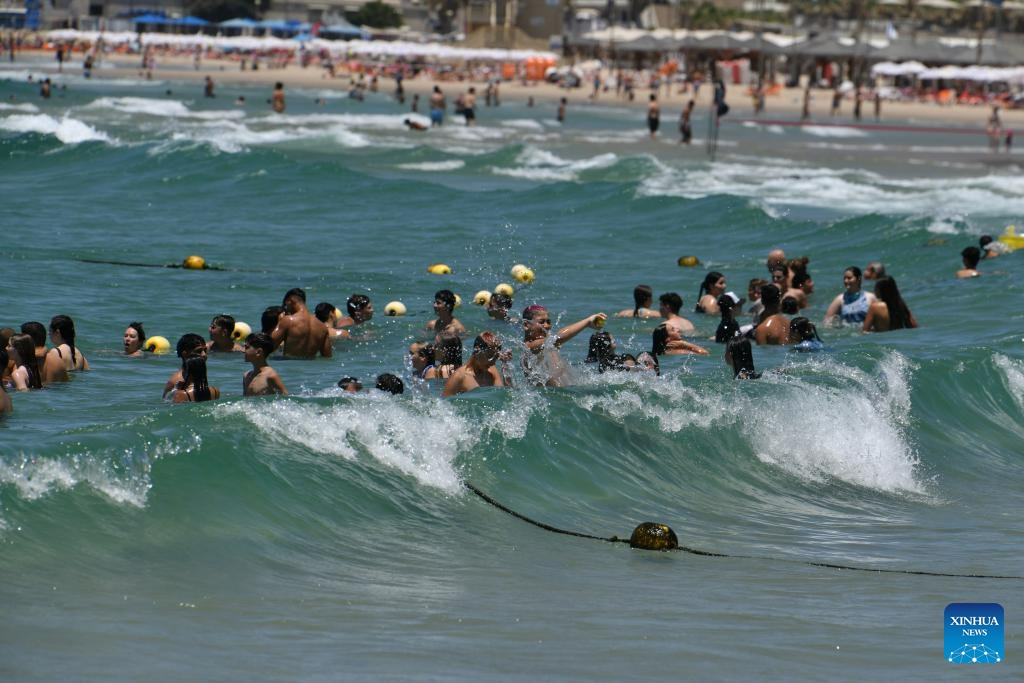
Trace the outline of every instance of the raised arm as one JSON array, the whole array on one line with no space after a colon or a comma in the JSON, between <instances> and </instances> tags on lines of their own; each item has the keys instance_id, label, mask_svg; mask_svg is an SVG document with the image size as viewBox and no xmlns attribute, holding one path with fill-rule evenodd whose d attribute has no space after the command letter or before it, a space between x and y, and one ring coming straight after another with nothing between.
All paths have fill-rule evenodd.
<instances>
[{"instance_id":1,"label":"raised arm","mask_svg":"<svg viewBox=\"0 0 1024 683\"><path fill-rule=\"evenodd\" d=\"M584 330L588 328L600 329L607 319L607 315L603 313L597 313L566 326L559 330L555 338L554 345L558 347L570 340ZM596 324L599 319L601 324Z\"/></svg>"}]
</instances>

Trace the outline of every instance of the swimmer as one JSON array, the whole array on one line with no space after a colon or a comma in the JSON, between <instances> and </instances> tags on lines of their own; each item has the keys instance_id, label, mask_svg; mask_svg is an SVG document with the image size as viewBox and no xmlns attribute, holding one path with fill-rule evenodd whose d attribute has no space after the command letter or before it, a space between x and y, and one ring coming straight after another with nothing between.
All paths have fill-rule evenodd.
<instances>
[{"instance_id":1,"label":"swimmer","mask_svg":"<svg viewBox=\"0 0 1024 683\"><path fill-rule=\"evenodd\" d=\"M447 381L442 392L444 398L467 392L482 387L494 386L499 387L506 386L506 380L503 374L508 377L507 363L511 358L511 351L503 352L501 343L493 331L485 331L475 338L470 359L454 371ZM499 372L495 364L500 361L506 372Z\"/></svg>"},{"instance_id":2,"label":"swimmer","mask_svg":"<svg viewBox=\"0 0 1024 683\"><path fill-rule=\"evenodd\" d=\"M652 332L652 355L656 356L663 355L709 355L709 351L704 348L683 339L677 328L665 321Z\"/></svg>"},{"instance_id":3,"label":"swimmer","mask_svg":"<svg viewBox=\"0 0 1024 683\"><path fill-rule=\"evenodd\" d=\"M429 380L437 377L437 369L435 365L435 349L433 345L425 341L416 341L410 344L408 351L413 377L416 379Z\"/></svg>"},{"instance_id":4,"label":"swimmer","mask_svg":"<svg viewBox=\"0 0 1024 683\"><path fill-rule=\"evenodd\" d=\"M900 294L895 279L890 277L885 277L877 280L874 289L877 300L870 305L862 327L862 332L880 332L908 328L917 328L918 324L912 313Z\"/></svg>"},{"instance_id":5,"label":"swimmer","mask_svg":"<svg viewBox=\"0 0 1024 683\"><path fill-rule=\"evenodd\" d=\"M404 393L404 382L397 376L390 373L382 373L376 378L375 389L397 395Z\"/></svg>"},{"instance_id":6,"label":"swimmer","mask_svg":"<svg viewBox=\"0 0 1024 683\"><path fill-rule=\"evenodd\" d=\"M692 322L682 317L679 313L683 305L683 298L677 293L673 292L669 292L659 296L659 313L667 322L675 327L681 335L692 334L697 330Z\"/></svg>"},{"instance_id":7,"label":"swimmer","mask_svg":"<svg viewBox=\"0 0 1024 683\"><path fill-rule=\"evenodd\" d=\"M761 300L764 306L760 321L754 331L754 337L758 345L783 345L789 343L789 331L790 319L781 312L781 292L775 284L769 283L761 288Z\"/></svg>"},{"instance_id":8,"label":"swimmer","mask_svg":"<svg viewBox=\"0 0 1024 683\"><path fill-rule=\"evenodd\" d=\"M761 376L755 369L753 360L752 347L748 338L738 337L730 341L726 346L724 357L725 362L734 371L734 379L757 379Z\"/></svg>"},{"instance_id":9,"label":"swimmer","mask_svg":"<svg viewBox=\"0 0 1024 683\"><path fill-rule=\"evenodd\" d=\"M981 257L981 252L978 247L970 246L964 249L961 253L963 268L957 271L956 276L959 279L979 277L980 273L977 269L977 265Z\"/></svg>"},{"instance_id":10,"label":"swimmer","mask_svg":"<svg viewBox=\"0 0 1024 683\"><path fill-rule=\"evenodd\" d=\"M183 362L182 379L171 393L169 399L172 403L199 402L214 400L220 397L219 389L209 385L207 375L207 360L205 354L188 358Z\"/></svg>"},{"instance_id":11,"label":"swimmer","mask_svg":"<svg viewBox=\"0 0 1024 683\"><path fill-rule=\"evenodd\" d=\"M244 359L252 365L252 369L243 375L243 396L282 395L289 394L279 375L267 362L275 347L270 336L262 333L249 334L244 346Z\"/></svg>"},{"instance_id":12,"label":"swimmer","mask_svg":"<svg viewBox=\"0 0 1024 683\"><path fill-rule=\"evenodd\" d=\"M346 308L349 316L339 318L335 322L335 327L340 328L363 324L368 321L373 317L374 309L371 300L367 295L359 294L353 294L346 300Z\"/></svg>"},{"instance_id":13,"label":"swimmer","mask_svg":"<svg viewBox=\"0 0 1024 683\"><path fill-rule=\"evenodd\" d=\"M634 309L625 309L615 314L615 317L651 318L662 317L661 311L652 310L653 296L653 290L649 285L640 284L633 289Z\"/></svg>"},{"instance_id":14,"label":"swimmer","mask_svg":"<svg viewBox=\"0 0 1024 683\"><path fill-rule=\"evenodd\" d=\"M347 393L357 393L362 390L363 387L360 381L354 377L346 376L339 379L337 386Z\"/></svg>"},{"instance_id":15,"label":"swimmer","mask_svg":"<svg viewBox=\"0 0 1024 683\"><path fill-rule=\"evenodd\" d=\"M46 347L47 330L43 324L37 321L27 321L20 326L21 333L29 335L33 342L35 349L36 362L40 370L43 386L56 382L65 382L71 379L64 360L56 354L49 353Z\"/></svg>"},{"instance_id":16,"label":"swimmer","mask_svg":"<svg viewBox=\"0 0 1024 683\"><path fill-rule=\"evenodd\" d=\"M434 331L438 341L443 333L458 336L466 334L466 329L462 323L453 316L456 301L455 294L447 289L436 291L433 307L437 318L428 322L425 329Z\"/></svg>"},{"instance_id":17,"label":"swimmer","mask_svg":"<svg viewBox=\"0 0 1024 683\"><path fill-rule=\"evenodd\" d=\"M53 346L47 354L48 360L52 354L62 364L67 372L80 371L89 371L89 364L84 356L75 346L75 339L76 335L73 320L67 315L58 315L51 318L50 329L50 335Z\"/></svg>"},{"instance_id":18,"label":"swimmer","mask_svg":"<svg viewBox=\"0 0 1024 683\"><path fill-rule=\"evenodd\" d=\"M123 340L124 354L130 357L139 357L143 355L143 350L146 339L146 335L143 326L141 322L134 321L129 324L124 333Z\"/></svg>"},{"instance_id":19,"label":"swimmer","mask_svg":"<svg viewBox=\"0 0 1024 683\"><path fill-rule=\"evenodd\" d=\"M838 316L843 323L854 324L860 324L864 322L869 306L876 300L874 294L862 291L862 272L857 266L850 266L843 272L843 280L845 291L838 295L831 303L824 317L824 324L829 325L834 324Z\"/></svg>"},{"instance_id":20,"label":"swimmer","mask_svg":"<svg viewBox=\"0 0 1024 683\"><path fill-rule=\"evenodd\" d=\"M421 123L408 118L405 118L403 122L410 130L419 131L424 131L428 130L428 126Z\"/></svg>"},{"instance_id":21,"label":"swimmer","mask_svg":"<svg viewBox=\"0 0 1024 683\"><path fill-rule=\"evenodd\" d=\"M206 344L208 353L219 352L243 352L243 347L234 341L233 336L236 323L234 317L226 314L222 314L213 317L209 326L209 337L210 341Z\"/></svg>"},{"instance_id":22,"label":"swimmer","mask_svg":"<svg viewBox=\"0 0 1024 683\"><path fill-rule=\"evenodd\" d=\"M170 376L165 385L162 396L166 399L184 380L184 370L186 361L194 357L206 358L208 351L207 343L200 335L192 333L186 333L179 338L176 347L176 352L182 363L181 368Z\"/></svg>"},{"instance_id":23,"label":"swimmer","mask_svg":"<svg viewBox=\"0 0 1024 683\"><path fill-rule=\"evenodd\" d=\"M30 335L22 333L13 335L10 339L6 348L7 353L14 366L11 376L12 384L17 391L37 390L43 388L42 375L35 350L34 341Z\"/></svg>"},{"instance_id":24,"label":"swimmer","mask_svg":"<svg viewBox=\"0 0 1024 683\"><path fill-rule=\"evenodd\" d=\"M698 301L695 308L695 312L711 315L717 315L719 312L717 301L720 296L725 293L727 286L727 282L725 277L721 272L711 271L705 277L701 284L698 295Z\"/></svg>"},{"instance_id":25,"label":"swimmer","mask_svg":"<svg viewBox=\"0 0 1024 683\"><path fill-rule=\"evenodd\" d=\"M551 338L551 318L547 308L537 304L525 307L522 316L526 351L522 357L522 365L528 381L536 386L562 387L570 384L569 368L558 352L561 346L587 328L598 329L603 326L608 317L603 313L593 314L562 328Z\"/></svg>"},{"instance_id":26,"label":"swimmer","mask_svg":"<svg viewBox=\"0 0 1024 683\"><path fill-rule=\"evenodd\" d=\"M0 416L10 413L13 409L12 401L6 390L4 383L0 381ZM5 345L0 348L0 368L6 368L9 362L9 355Z\"/></svg>"},{"instance_id":27,"label":"swimmer","mask_svg":"<svg viewBox=\"0 0 1024 683\"><path fill-rule=\"evenodd\" d=\"M293 288L285 294L282 304L285 312L271 335L276 348L281 345L284 357L300 359L312 359L318 355L329 359L333 354L331 339L326 325L310 313L306 305L306 294L302 288Z\"/></svg>"},{"instance_id":28,"label":"swimmer","mask_svg":"<svg viewBox=\"0 0 1024 683\"><path fill-rule=\"evenodd\" d=\"M275 83L270 102L272 110L277 113L283 113L286 108L285 96L283 83L279 81Z\"/></svg>"}]
</instances>

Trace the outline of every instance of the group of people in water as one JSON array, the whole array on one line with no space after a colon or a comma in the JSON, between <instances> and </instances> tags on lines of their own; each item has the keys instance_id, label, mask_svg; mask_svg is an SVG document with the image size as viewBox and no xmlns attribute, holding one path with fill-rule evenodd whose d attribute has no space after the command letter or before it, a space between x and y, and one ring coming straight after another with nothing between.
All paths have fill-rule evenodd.
<instances>
[{"instance_id":1,"label":"group of people in water","mask_svg":"<svg viewBox=\"0 0 1024 683\"><path fill-rule=\"evenodd\" d=\"M653 288L640 284L633 291L634 306L615 313L616 318L658 319L651 336L651 348L637 354L619 353L613 335L604 329L609 317L600 311L555 329L548 308L535 302L525 307L518 319L512 314L513 300L507 291L494 292L483 302L494 329L484 330L474 337L468 359L464 359L463 341L468 329L454 316L459 298L448 288L435 292L432 318L424 328L424 336L408 346L406 376L417 382L443 381L442 396L452 396L486 386L510 386L514 381L512 342L520 346L520 380L535 386L566 386L572 383L571 366L559 352L562 346L586 330L592 330L585 362L600 373L615 370L660 372L660 356L711 354L694 340L698 328L681 314L685 300L676 292L662 293L655 309ZM209 384L206 364L211 353L241 353L251 367L243 376L243 396L288 395L285 381L269 363L274 356L291 359L331 358L336 341L352 337L352 329L372 319L375 310L369 297L361 293L348 297L345 313L327 301L308 309L304 290L296 287L285 294L280 305L264 309L259 332L253 332L229 315L217 315L210 322L208 339L192 332L180 336L174 349L182 364L166 381L162 396L171 403L200 402L219 398L221 391ZM789 345L796 351L813 352L825 349L815 324L802 314L815 290L806 258L789 259L778 248L767 255L767 277L749 280L746 299L729 290L725 274L710 270L701 281L693 314L720 318L712 341L725 346L724 359L738 379L757 378L752 349L754 345ZM56 315L47 327L36 321L24 322L19 330L0 328L0 413L10 412L12 404L8 390L29 391L68 380L72 373L90 370L88 361L76 344L75 325L68 315ZM866 333L919 327L894 278L875 260L862 269L851 265L843 271L843 290L830 301L821 323L825 325L857 326ZM964 248L958 278L978 277L978 261L1008 253L1006 246L983 235L978 246ZM123 333L123 354L138 357L149 351L165 351L156 338L148 340L141 322L131 322ZM389 393L404 393L405 381L396 373L381 373L373 386ZM343 377L337 385L348 393L363 390L358 378ZM865 291L864 280L874 281L873 292Z\"/></svg>"}]
</instances>

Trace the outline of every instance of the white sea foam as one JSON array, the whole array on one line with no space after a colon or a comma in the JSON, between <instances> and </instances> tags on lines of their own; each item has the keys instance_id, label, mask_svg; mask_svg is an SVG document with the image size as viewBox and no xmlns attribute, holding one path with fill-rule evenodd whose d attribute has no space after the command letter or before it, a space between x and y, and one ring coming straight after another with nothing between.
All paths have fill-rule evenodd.
<instances>
[{"instance_id":1,"label":"white sea foam","mask_svg":"<svg viewBox=\"0 0 1024 683\"><path fill-rule=\"evenodd\" d=\"M398 168L409 170L414 170L431 172L438 171L452 171L460 169L465 166L465 162L461 160L446 160L448 161L425 162L415 163L399 164Z\"/></svg>"},{"instance_id":2,"label":"white sea foam","mask_svg":"<svg viewBox=\"0 0 1024 683\"><path fill-rule=\"evenodd\" d=\"M493 174L534 180L567 182L576 180L579 173L590 169L610 167L618 161L618 157L612 153L601 154L596 156L577 160L566 160L549 151L532 146L528 146L521 151L516 160L519 166L506 168L492 167Z\"/></svg>"},{"instance_id":3,"label":"white sea foam","mask_svg":"<svg viewBox=\"0 0 1024 683\"><path fill-rule=\"evenodd\" d=\"M58 120L51 116L44 114L35 115L14 115L0 119L0 129L14 132L27 133L31 132L52 135L66 144L75 144L90 141L99 141L110 142L111 140L107 134L92 127L82 121L69 117L64 117Z\"/></svg>"},{"instance_id":4,"label":"white sea foam","mask_svg":"<svg viewBox=\"0 0 1024 683\"><path fill-rule=\"evenodd\" d=\"M36 113L39 111L38 107L30 103L21 103L13 104L0 102L0 111L13 111L31 113Z\"/></svg>"},{"instance_id":5,"label":"white sea foam","mask_svg":"<svg viewBox=\"0 0 1024 683\"><path fill-rule=\"evenodd\" d=\"M1024 422L1024 362L1010 358L1002 354L996 353L993 357L994 364L1003 374L1009 392L1016 403L1019 421Z\"/></svg>"},{"instance_id":6,"label":"white sea foam","mask_svg":"<svg viewBox=\"0 0 1024 683\"><path fill-rule=\"evenodd\" d=\"M191 113L185 104L179 100L132 97L101 97L84 106L83 109L90 110L112 110L123 113L132 114L140 114L157 117L185 117L190 115Z\"/></svg>"},{"instance_id":7,"label":"white sea foam","mask_svg":"<svg viewBox=\"0 0 1024 683\"><path fill-rule=\"evenodd\" d=\"M854 128L839 126L826 126L806 125L801 127L801 131L806 134L818 137L841 138L858 138L867 137L867 132Z\"/></svg>"},{"instance_id":8,"label":"white sea foam","mask_svg":"<svg viewBox=\"0 0 1024 683\"><path fill-rule=\"evenodd\" d=\"M18 459L0 460L0 483L13 485L24 500L36 500L60 491L66 491L82 485L88 486L115 502L141 507L145 504L149 484L148 473L138 473L119 476L114 474L107 465L103 454L94 454L86 457L56 459L23 456Z\"/></svg>"}]
</instances>

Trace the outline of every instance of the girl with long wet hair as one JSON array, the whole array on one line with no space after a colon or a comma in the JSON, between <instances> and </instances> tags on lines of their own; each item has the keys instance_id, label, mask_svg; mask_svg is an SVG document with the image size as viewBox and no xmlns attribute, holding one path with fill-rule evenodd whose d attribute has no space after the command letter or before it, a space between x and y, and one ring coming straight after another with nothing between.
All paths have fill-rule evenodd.
<instances>
[{"instance_id":1,"label":"girl with long wet hair","mask_svg":"<svg viewBox=\"0 0 1024 683\"><path fill-rule=\"evenodd\" d=\"M724 275L716 271L711 271L705 277L700 286L697 303L695 308L695 312L709 314L718 314L719 310L717 301L720 296L725 293L727 284Z\"/></svg>"},{"instance_id":2,"label":"girl with long wet hair","mask_svg":"<svg viewBox=\"0 0 1024 683\"><path fill-rule=\"evenodd\" d=\"M76 334L73 320L67 315L57 315L52 318L50 324L50 336L54 347L47 353L55 355L67 371L89 370L89 364L85 357L76 348L75 344Z\"/></svg>"},{"instance_id":3,"label":"girl with long wet hair","mask_svg":"<svg viewBox=\"0 0 1024 683\"><path fill-rule=\"evenodd\" d=\"M202 402L219 398L220 394L218 389L209 385L207 375L206 356L190 356L183 361L183 378L171 398L172 403L191 402Z\"/></svg>"},{"instance_id":4,"label":"girl with long wet hair","mask_svg":"<svg viewBox=\"0 0 1024 683\"><path fill-rule=\"evenodd\" d=\"M35 345L31 336L26 334L16 334L11 337L7 350L15 364L15 368L12 374L12 380L17 391L22 391L37 389L42 389L41 373L35 353Z\"/></svg>"},{"instance_id":5,"label":"girl with long wet hair","mask_svg":"<svg viewBox=\"0 0 1024 683\"><path fill-rule=\"evenodd\" d=\"M863 332L881 332L893 330L919 327L917 322L901 295L894 278L890 277L884 277L877 279L874 288L877 301L873 302L869 308L862 327Z\"/></svg>"}]
</instances>

